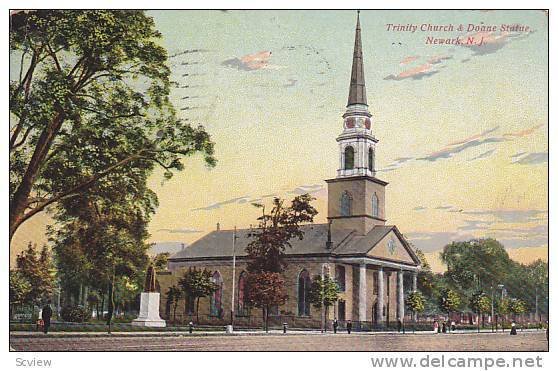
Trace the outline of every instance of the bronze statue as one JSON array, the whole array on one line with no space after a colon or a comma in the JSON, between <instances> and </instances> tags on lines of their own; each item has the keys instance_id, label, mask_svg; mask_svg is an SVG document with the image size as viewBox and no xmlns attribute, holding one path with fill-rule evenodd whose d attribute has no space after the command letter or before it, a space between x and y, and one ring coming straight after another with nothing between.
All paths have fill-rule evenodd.
<instances>
[{"instance_id":1,"label":"bronze statue","mask_svg":"<svg viewBox=\"0 0 558 371\"><path fill-rule=\"evenodd\" d=\"M154 265L150 265L147 270L145 282L144 287L144 292L156 292L155 277L155 270L153 266Z\"/></svg>"}]
</instances>

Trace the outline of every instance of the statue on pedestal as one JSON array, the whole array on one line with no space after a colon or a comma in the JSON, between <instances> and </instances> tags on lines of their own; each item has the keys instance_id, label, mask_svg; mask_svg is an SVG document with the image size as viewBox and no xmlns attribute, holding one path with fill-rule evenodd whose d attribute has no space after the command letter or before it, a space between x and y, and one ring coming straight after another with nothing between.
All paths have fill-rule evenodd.
<instances>
[{"instance_id":1,"label":"statue on pedestal","mask_svg":"<svg viewBox=\"0 0 558 371\"><path fill-rule=\"evenodd\" d=\"M144 287L144 291L142 292L156 292L155 279L155 270L153 266L154 265L150 265L147 270L147 272Z\"/></svg>"},{"instance_id":2,"label":"statue on pedestal","mask_svg":"<svg viewBox=\"0 0 558 371\"><path fill-rule=\"evenodd\" d=\"M154 265L150 265L147 270L143 293L141 293L140 310L139 317L132 322L132 325L152 327L165 327L166 323L162 318L161 320L159 313L160 293L156 292L156 281L155 277L156 275Z\"/></svg>"}]
</instances>

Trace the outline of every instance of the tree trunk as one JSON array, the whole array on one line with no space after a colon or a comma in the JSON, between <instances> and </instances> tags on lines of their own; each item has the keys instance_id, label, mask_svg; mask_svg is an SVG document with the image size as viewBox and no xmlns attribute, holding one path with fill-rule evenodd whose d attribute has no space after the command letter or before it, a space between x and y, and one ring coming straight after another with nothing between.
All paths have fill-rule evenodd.
<instances>
[{"instance_id":1,"label":"tree trunk","mask_svg":"<svg viewBox=\"0 0 558 371\"><path fill-rule=\"evenodd\" d=\"M198 326L199 324L199 305L200 297L197 298L196 309L196 319Z\"/></svg>"},{"instance_id":2,"label":"tree trunk","mask_svg":"<svg viewBox=\"0 0 558 371\"><path fill-rule=\"evenodd\" d=\"M105 299L105 293L103 290L101 293L101 320L104 320L104 315Z\"/></svg>"},{"instance_id":3,"label":"tree trunk","mask_svg":"<svg viewBox=\"0 0 558 371\"><path fill-rule=\"evenodd\" d=\"M31 158L21 182L17 188L10 203L9 234L10 242L18 227L26 220L25 211L28 206L28 202L33 186L51 147L53 141L65 119L65 114L59 111L53 119L43 131L39 137Z\"/></svg>"},{"instance_id":4,"label":"tree trunk","mask_svg":"<svg viewBox=\"0 0 558 371\"><path fill-rule=\"evenodd\" d=\"M114 301L114 283L115 277L114 272L109 286L108 299L109 299L108 306L107 322L108 328L108 332L110 333L111 332L112 320L114 309L115 304Z\"/></svg>"}]
</instances>

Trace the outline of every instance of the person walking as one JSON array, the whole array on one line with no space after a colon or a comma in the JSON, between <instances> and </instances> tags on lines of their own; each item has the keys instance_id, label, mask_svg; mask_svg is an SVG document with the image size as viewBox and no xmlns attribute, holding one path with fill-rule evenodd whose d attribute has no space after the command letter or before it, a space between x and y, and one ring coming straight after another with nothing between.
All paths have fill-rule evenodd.
<instances>
[{"instance_id":1,"label":"person walking","mask_svg":"<svg viewBox=\"0 0 558 371\"><path fill-rule=\"evenodd\" d=\"M447 333L447 326L446 321L443 321L442 326L442 333Z\"/></svg>"},{"instance_id":2,"label":"person walking","mask_svg":"<svg viewBox=\"0 0 558 371\"><path fill-rule=\"evenodd\" d=\"M336 317L333 322L333 326L334 334L338 333L337 332L338 326L338 321Z\"/></svg>"},{"instance_id":3,"label":"person walking","mask_svg":"<svg viewBox=\"0 0 558 371\"><path fill-rule=\"evenodd\" d=\"M439 331L439 325L438 321L434 321L433 325L433 329L434 333L438 333Z\"/></svg>"},{"instance_id":4,"label":"person walking","mask_svg":"<svg viewBox=\"0 0 558 371\"><path fill-rule=\"evenodd\" d=\"M400 333L402 329L402 322L400 318L398 318L397 321L397 325L398 333Z\"/></svg>"},{"instance_id":5,"label":"person walking","mask_svg":"<svg viewBox=\"0 0 558 371\"><path fill-rule=\"evenodd\" d=\"M352 328L352 324L351 320L348 320L346 326L348 335L349 333L350 335Z\"/></svg>"},{"instance_id":6,"label":"person walking","mask_svg":"<svg viewBox=\"0 0 558 371\"><path fill-rule=\"evenodd\" d=\"M50 327L50 320L52 316L52 310L50 306L50 302L48 302L42 309L41 317L43 321L43 330L45 334L47 334Z\"/></svg>"},{"instance_id":7,"label":"person walking","mask_svg":"<svg viewBox=\"0 0 558 371\"><path fill-rule=\"evenodd\" d=\"M511 326L510 336L511 335L517 335L516 325L514 321L512 321Z\"/></svg>"}]
</instances>

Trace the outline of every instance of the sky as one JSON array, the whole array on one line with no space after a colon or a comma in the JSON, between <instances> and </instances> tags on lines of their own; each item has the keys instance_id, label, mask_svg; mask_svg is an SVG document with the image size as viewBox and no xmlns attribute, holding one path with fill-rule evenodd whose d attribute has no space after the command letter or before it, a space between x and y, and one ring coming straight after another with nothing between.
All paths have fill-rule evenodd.
<instances>
[{"instance_id":1,"label":"sky","mask_svg":"<svg viewBox=\"0 0 558 371\"><path fill-rule=\"evenodd\" d=\"M484 237L497 238L518 261L527 262L540 257L546 259L548 248L548 114L548 50L547 15L541 11L364 11L360 13L365 80L373 134L378 140L376 157L377 177L388 182L386 200L388 224L395 224L414 245L426 252L438 270L437 253L450 241ZM199 155L187 159L185 170L166 182L158 169L148 181L161 202L149 226L152 242L193 242L220 225L222 229L241 228L257 223L259 211L250 204L255 201L269 203L274 196L290 199L307 191L316 197L317 222L327 221L327 190L324 180L335 177L338 164L338 148L335 139L341 132L349 86L356 19L356 11L149 11L163 37L162 44L169 50L172 78L178 85L171 94L181 118L204 125L216 144L217 167L208 169ZM45 217L27 222L14 238L14 245L22 244L32 237L41 238ZM483 39L484 46L427 43L429 37L449 42L459 36ZM451 31L420 31L422 25L454 25ZM500 30L501 24L529 26L526 31ZM483 27L497 25L497 31L467 30L469 24ZM407 25L418 25L416 32L407 31ZM396 31L387 24L400 26Z\"/></svg>"}]
</instances>

